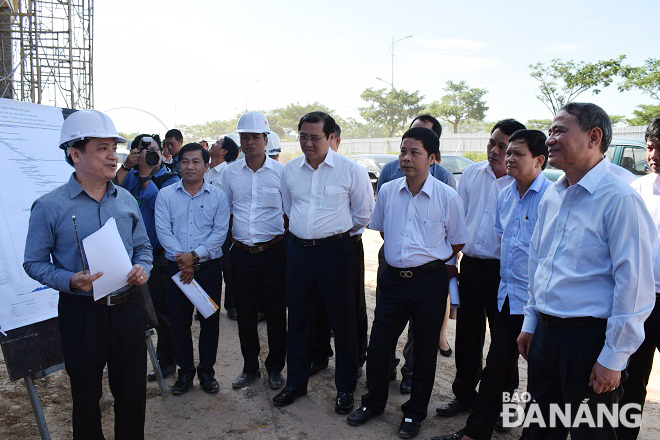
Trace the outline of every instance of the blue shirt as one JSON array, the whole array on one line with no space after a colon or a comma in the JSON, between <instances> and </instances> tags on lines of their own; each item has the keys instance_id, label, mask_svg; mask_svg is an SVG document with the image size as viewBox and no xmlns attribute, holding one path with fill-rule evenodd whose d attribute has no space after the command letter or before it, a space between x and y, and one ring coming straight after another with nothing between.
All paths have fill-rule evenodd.
<instances>
[{"instance_id":1,"label":"blue shirt","mask_svg":"<svg viewBox=\"0 0 660 440\"><path fill-rule=\"evenodd\" d=\"M394 160L394 161L387 163L383 168L379 176L377 186L377 192L379 192L382 185L385 183L404 176L404 175L400 168L398 160ZM430 174L438 180L448 185L456 191L456 182L452 174L446 169L437 163L433 163L430 168Z\"/></svg>"},{"instance_id":2,"label":"blue shirt","mask_svg":"<svg viewBox=\"0 0 660 440\"><path fill-rule=\"evenodd\" d=\"M149 239L153 249L156 250L163 249L158 240L155 225L155 204L159 189L153 180L143 189L138 170L132 169L127 175L121 186L130 192L136 199L138 203ZM162 184L162 189L181 180L177 175L173 175ZM161 165L160 170L151 177L157 178L169 172L165 165Z\"/></svg>"},{"instance_id":3,"label":"blue shirt","mask_svg":"<svg viewBox=\"0 0 660 440\"><path fill-rule=\"evenodd\" d=\"M26 243L23 267L29 276L45 285L61 292L92 296L94 291L71 290L69 284L74 273L82 271L82 267L72 217L76 216L78 234L82 247L82 240L102 227L111 217L115 218L118 230L129 257L133 264L140 264L149 274L152 266L152 251L136 201L129 192L108 182L106 191L100 203L88 195L76 180L73 173L68 182L36 200L32 206ZM85 261L85 268L89 267Z\"/></svg>"},{"instance_id":4,"label":"blue shirt","mask_svg":"<svg viewBox=\"0 0 660 440\"><path fill-rule=\"evenodd\" d=\"M497 234L501 239L500 270L500 281L498 295L498 309L501 311L506 298L508 297L510 314L522 314L529 297L528 289L529 271L528 265L529 245L538 217L538 207L543 195L552 182L541 172L521 199L516 180L501 191L499 195L496 212L495 227Z\"/></svg>"},{"instance_id":5,"label":"blue shirt","mask_svg":"<svg viewBox=\"0 0 660 440\"><path fill-rule=\"evenodd\" d=\"M605 161L601 161L575 184L568 187L565 175L547 189L539 206L539 217L530 243L529 260L530 275L528 304L524 309L523 332L534 333L540 313L563 318L574 317L593 317L607 319L605 342L598 358L600 364L612 370L622 370L630 357L644 340L644 322L655 305L655 286L653 270L652 248L657 234L655 225L640 196L624 181L609 171Z\"/></svg>"},{"instance_id":6,"label":"blue shirt","mask_svg":"<svg viewBox=\"0 0 660 440\"><path fill-rule=\"evenodd\" d=\"M229 224L230 210L227 198L224 192L205 182L200 190L193 197L186 191L182 180L174 184L162 189L157 196L155 215L157 236L165 250L167 259L175 261L177 254L195 251L199 256L201 262L222 257L222 246L226 238Z\"/></svg>"}]
</instances>

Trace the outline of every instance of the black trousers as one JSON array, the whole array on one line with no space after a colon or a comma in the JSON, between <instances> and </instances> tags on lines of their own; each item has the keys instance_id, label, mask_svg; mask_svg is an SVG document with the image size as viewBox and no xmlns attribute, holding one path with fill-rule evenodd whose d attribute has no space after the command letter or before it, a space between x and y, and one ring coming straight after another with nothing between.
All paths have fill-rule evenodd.
<instances>
[{"instance_id":1,"label":"black trousers","mask_svg":"<svg viewBox=\"0 0 660 440\"><path fill-rule=\"evenodd\" d=\"M173 343L171 333L171 326L165 291L167 279L167 259L165 258L164 251L159 252L155 251L153 255L153 268L148 283L149 288L159 325L156 329L158 335L157 346L157 356L162 367L176 365Z\"/></svg>"},{"instance_id":2,"label":"black trousers","mask_svg":"<svg viewBox=\"0 0 660 440\"><path fill-rule=\"evenodd\" d=\"M288 251L286 273L286 301L288 309L287 356L288 367L287 386L298 388L306 388L309 377L315 313L319 302L323 303L331 325L335 332L336 366L335 383L338 392L354 392L357 383L358 355L356 328L356 310L354 289L357 263L357 257L353 238L348 237L315 246L304 246L294 237L287 237Z\"/></svg>"},{"instance_id":3,"label":"black trousers","mask_svg":"<svg viewBox=\"0 0 660 440\"><path fill-rule=\"evenodd\" d=\"M144 324L140 314L140 306L135 295L128 302L113 306L84 302L67 294L60 294L58 310L61 338L66 370L70 379L73 404L73 438L77 440L96 440L104 438L101 427L101 414L99 403L102 393L103 370L107 363L110 390L114 398L115 439L144 439L144 428L146 397L146 344Z\"/></svg>"},{"instance_id":4,"label":"black trousers","mask_svg":"<svg viewBox=\"0 0 660 440\"><path fill-rule=\"evenodd\" d=\"M455 350L456 374L452 387L455 396L464 407L471 407L477 396L476 388L481 378L483 363L483 348L485 340L486 321L488 317L491 334L493 330L492 323L498 313L497 298L500 280L499 271L499 261L475 258L463 255L460 264L460 279L459 288L460 306L457 313ZM518 387L518 370L507 386L506 391L512 392Z\"/></svg>"},{"instance_id":5,"label":"black trousers","mask_svg":"<svg viewBox=\"0 0 660 440\"><path fill-rule=\"evenodd\" d=\"M646 389L648 384L653 362L654 355L660 344L660 304L657 302L660 296L656 295L656 304L651 314L644 323L645 333L645 340L636 352L631 356L626 370L628 377L625 383L623 383L624 393L620 401L620 407L630 403L639 405L643 409L647 392ZM620 426L616 429L618 439L626 440L631 439L636 439L639 433L639 427L631 428ZM641 412L635 411L630 411L629 414L641 414Z\"/></svg>"},{"instance_id":6,"label":"black trousers","mask_svg":"<svg viewBox=\"0 0 660 440\"><path fill-rule=\"evenodd\" d=\"M448 283L446 271L442 267L440 270L409 279L402 278L391 270L386 270L378 279L380 293L377 300L368 353L367 368L368 393L362 398L362 405L377 411L384 411L388 397L389 383L389 363L396 346L397 340L411 317L415 344L411 394L409 400L402 405L403 416L419 422L427 417L427 409L434 383L440 330L444 319L448 292Z\"/></svg>"},{"instance_id":7,"label":"black trousers","mask_svg":"<svg viewBox=\"0 0 660 440\"><path fill-rule=\"evenodd\" d=\"M508 296L500 312L491 321L491 343L488 353L485 367L482 372L478 395L473 405L472 410L467 420L465 430L466 435L476 440L490 440L502 409L503 393L507 391L507 385L511 383L518 371L518 363L519 353L517 345L517 340L522 328L524 315L510 315Z\"/></svg>"},{"instance_id":8,"label":"black trousers","mask_svg":"<svg viewBox=\"0 0 660 440\"><path fill-rule=\"evenodd\" d=\"M230 308L235 308L235 305L233 293L233 287L231 269L231 262L229 256L230 249L233 241L232 229L232 222L230 219L230 224L226 240L222 247L223 256L221 257L222 263L222 269L225 287L224 294L224 306L226 311Z\"/></svg>"},{"instance_id":9,"label":"black trousers","mask_svg":"<svg viewBox=\"0 0 660 440\"><path fill-rule=\"evenodd\" d=\"M550 423L549 408L552 403L564 404L571 404L571 421L575 420L576 411L585 399L595 421L597 412L597 405L604 404L610 408L619 401L623 393L622 385L611 392L596 394L588 384L591 372L604 344L607 321L603 319L580 327L550 327L538 322L528 355L528 391L531 395L532 402L536 402L546 423ZM542 428L537 424L523 430L522 439L566 439L569 432L572 440L617 439L615 429L610 425L608 419L603 417L603 428L591 428L584 423L573 429L561 426L553 428ZM625 372L621 372L624 380Z\"/></svg>"},{"instance_id":10,"label":"black trousers","mask_svg":"<svg viewBox=\"0 0 660 440\"><path fill-rule=\"evenodd\" d=\"M363 366L366 361L367 355L368 338L367 334L368 330L368 321L366 308L365 289L365 282L364 249L361 235L357 235L352 237L354 241L358 260L357 274L355 286L356 318L358 345L359 366ZM330 343L330 335L331 331L329 321L321 302L317 310L313 347L312 360L315 362L322 362L333 355L333 351Z\"/></svg>"},{"instance_id":11,"label":"black trousers","mask_svg":"<svg viewBox=\"0 0 660 440\"><path fill-rule=\"evenodd\" d=\"M286 314L285 289L286 250L284 240L274 246L260 253L251 253L234 245L230 252L230 257L232 268L234 299L238 314L238 326L240 343L244 361L243 371L247 373L253 373L259 370L259 362L258 357L260 350L258 330L258 310L260 303L266 312L269 353L265 361L266 369L270 372L280 372L284 367L286 356Z\"/></svg>"},{"instance_id":12,"label":"black trousers","mask_svg":"<svg viewBox=\"0 0 660 440\"><path fill-rule=\"evenodd\" d=\"M194 362L192 336L191 329L194 307L190 301L176 285L170 277L180 271L174 261L168 261L167 299L171 320L171 325L176 361L182 372L194 374L196 370ZM214 366L216 359L219 334L219 313L217 312L207 318L200 317L200 335L198 343L199 359L197 371L214 374ZM220 304L222 277L222 267L220 258L202 263L201 270L195 271L194 278L216 304Z\"/></svg>"}]
</instances>

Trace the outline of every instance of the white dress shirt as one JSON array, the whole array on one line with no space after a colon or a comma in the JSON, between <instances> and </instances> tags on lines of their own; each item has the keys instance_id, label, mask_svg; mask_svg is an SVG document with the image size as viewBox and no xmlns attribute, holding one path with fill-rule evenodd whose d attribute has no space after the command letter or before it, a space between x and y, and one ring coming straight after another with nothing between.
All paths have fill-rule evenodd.
<instances>
[{"instance_id":1,"label":"white dress shirt","mask_svg":"<svg viewBox=\"0 0 660 440\"><path fill-rule=\"evenodd\" d=\"M627 169L612 163L605 155L604 160L607 164L608 170L626 182L630 184L634 181L639 177L631 172Z\"/></svg>"},{"instance_id":2,"label":"white dress shirt","mask_svg":"<svg viewBox=\"0 0 660 440\"><path fill-rule=\"evenodd\" d=\"M660 294L660 175L655 173L651 173L639 178L634 181L631 186L642 198L649 212L655 223L656 229L659 235L654 242L652 258L653 258L653 270L655 281L655 292Z\"/></svg>"},{"instance_id":3,"label":"white dress shirt","mask_svg":"<svg viewBox=\"0 0 660 440\"><path fill-rule=\"evenodd\" d=\"M222 187L227 195L233 215L233 222L232 231L234 239L250 246L268 241L284 233L284 225L282 203L282 196L280 191L282 164L266 156L263 166L254 173L248 166L245 159L241 159L228 165L223 174Z\"/></svg>"},{"instance_id":4,"label":"white dress shirt","mask_svg":"<svg viewBox=\"0 0 660 440\"><path fill-rule=\"evenodd\" d=\"M315 171L303 155L296 158L285 164L282 173L282 184L281 189L285 214L289 217L289 229L292 234L302 239L320 239L349 231L357 232L368 224L374 205L373 188L365 168L329 149L324 160Z\"/></svg>"},{"instance_id":5,"label":"white dress shirt","mask_svg":"<svg viewBox=\"0 0 660 440\"><path fill-rule=\"evenodd\" d=\"M222 162L214 167L209 169L205 175L205 181L219 189L222 189L222 178L224 171L229 164L225 161Z\"/></svg>"},{"instance_id":6,"label":"white dress shirt","mask_svg":"<svg viewBox=\"0 0 660 440\"><path fill-rule=\"evenodd\" d=\"M446 260L453 254L452 245L464 244L469 237L464 221L465 217L460 197L452 188L429 175L419 193L415 196L409 191L406 178L402 177L386 183L381 187L370 223L370 228L384 233L384 256L390 266L401 268L417 267L435 260Z\"/></svg>"},{"instance_id":7,"label":"white dress shirt","mask_svg":"<svg viewBox=\"0 0 660 440\"><path fill-rule=\"evenodd\" d=\"M628 184L608 171L607 162L601 161L576 184L569 186L564 175L546 191L539 207L539 218L531 240L529 256L530 279L528 304L524 309L523 332L534 333L539 312L560 318L579 317L593 317L607 319L606 340L598 358L600 364L612 370L623 370L631 354L635 352L644 339L644 322L655 304L655 291L652 262L652 248L656 238L656 227L641 198Z\"/></svg>"},{"instance_id":8,"label":"white dress shirt","mask_svg":"<svg viewBox=\"0 0 660 440\"><path fill-rule=\"evenodd\" d=\"M530 240L538 219L538 208L543 194L552 183L541 171L522 197L520 197L517 182L513 182L501 192L498 199L495 229L501 240L501 248L500 281L498 292L498 310L501 311L507 296L509 300L509 313L521 315L529 297L528 289L529 277L528 261Z\"/></svg>"},{"instance_id":9,"label":"white dress shirt","mask_svg":"<svg viewBox=\"0 0 660 440\"><path fill-rule=\"evenodd\" d=\"M505 175L497 179L487 160L466 167L463 173L458 188L458 193L462 199L465 212L465 221L470 237L461 252L471 257L489 259L500 259L500 242L495 230L495 218L497 201L500 192L514 180L511 176Z\"/></svg>"}]
</instances>

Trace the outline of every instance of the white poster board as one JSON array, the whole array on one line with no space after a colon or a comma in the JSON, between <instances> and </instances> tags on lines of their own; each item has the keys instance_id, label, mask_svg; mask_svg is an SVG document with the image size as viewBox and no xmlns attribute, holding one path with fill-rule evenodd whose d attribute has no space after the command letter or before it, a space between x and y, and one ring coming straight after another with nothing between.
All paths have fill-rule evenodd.
<instances>
[{"instance_id":1,"label":"white poster board","mask_svg":"<svg viewBox=\"0 0 660 440\"><path fill-rule=\"evenodd\" d=\"M29 278L22 267L30 210L34 200L67 182L73 169L64 160L63 152L58 147L60 129L64 119L61 108L51 107L0 98L0 155L4 164L0 177L0 331L7 331L57 316L58 293Z\"/></svg>"}]
</instances>

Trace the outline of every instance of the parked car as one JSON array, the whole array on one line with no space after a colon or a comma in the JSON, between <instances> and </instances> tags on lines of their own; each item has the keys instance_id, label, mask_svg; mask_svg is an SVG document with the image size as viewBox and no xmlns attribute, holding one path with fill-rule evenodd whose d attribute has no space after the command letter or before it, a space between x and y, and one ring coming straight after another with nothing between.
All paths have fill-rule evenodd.
<instances>
[{"instance_id":1,"label":"parked car","mask_svg":"<svg viewBox=\"0 0 660 440\"><path fill-rule=\"evenodd\" d=\"M375 194L376 191L378 179L383 168L387 163L398 159L398 155L394 154L352 154L345 157L364 167L368 172Z\"/></svg>"},{"instance_id":2,"label":"parked car","mask_svg":"<svg viewBox=\"0 0 660 440\"><path fill-rule=\"evenodd\" d=\"M626 169L635 175L640 176L646 175L650 172L646 160L646 144L642 141L626 139L613 139L605 154L611 162ZM555 181L565 173L563 171L548 165L544 171L544 173L549 180Z\"/></svg>"},{"instance_id":3,"label":"parked car","mask_svg":"<svg viewBox=\"0 0 660 440\"><path fill-rule=\"evenodd\" d=\"M462 156L454 155L449 155L441 154L441 165L445 168L452 173L457 183L458 183L461 177L464 170L470 165L475 162L471 160Z\"/></svg>"}]
</instances>

